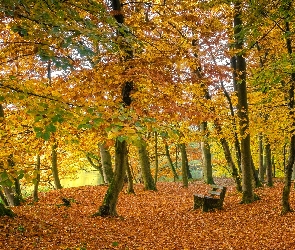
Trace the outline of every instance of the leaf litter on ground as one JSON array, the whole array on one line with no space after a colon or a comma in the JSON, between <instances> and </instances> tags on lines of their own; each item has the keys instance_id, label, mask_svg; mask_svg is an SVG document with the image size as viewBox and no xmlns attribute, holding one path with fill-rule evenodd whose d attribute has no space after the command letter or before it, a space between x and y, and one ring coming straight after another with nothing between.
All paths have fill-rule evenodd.
<instances>
[{"instance_id":1,"label":"leaf litter on ground","mask_svg":"<svg viewBox=\"0 0 295 250\"><path fill-rule=\"evenodd\" d=\"M135 184L136 195L125 194L124 189L120 195L117 210L120 216L115 218L90 217L98 210L108 187L104 186L86 186L52 191L40 194L40 200L34 204L29 200L20 207L13 207L13 211L18 215L14 218L0 217L0 249L89 249L229 249L295 249L295 214L291 213L284 216L280 215L281 194L283 183L279 181L275 181L275 186L271 188L267 187L255 189L261 199L251 204L240 204L240 194L235 191L235 187L230 179L216 179L217 184L225 185L228 187L223 210L205 213L200 210L193 210L193 194L199 193L205 194L210 186L197 181L190 183L188 190L183 188L181 183L157 183L158 192L143 191L143 185ZM70 206L57 206L62 203L62 198L66 198L71 201ZM294 199L294 192L291 192L291 204Z\"/></svg>"}]
</instances>

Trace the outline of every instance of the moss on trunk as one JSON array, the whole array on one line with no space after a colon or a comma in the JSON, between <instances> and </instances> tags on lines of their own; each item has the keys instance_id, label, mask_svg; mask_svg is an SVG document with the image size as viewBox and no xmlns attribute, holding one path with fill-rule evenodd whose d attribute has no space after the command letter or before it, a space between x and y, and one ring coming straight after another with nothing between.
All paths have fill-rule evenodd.
<instances>
[{"instance_id":1,"label":"moss on trunk","mask_svg":"<svg viewBox=\"0 0 295 250\"><path fill-rule=\"evenodd\" d=\"M188 188L188 174L187 167L188 163L187 162L186 147L184 143L182 143L181 145L180 143L180 148L182 160L182 168L181 166L182 174L182 179L183 187Z\"/></svg>"},{"instance_id":2,"label":"moss on trunk","mask_svg":"<svg viewBox=\"0 0 295 250\"><path fill-rule=\"evenodd\" d=\"M1 202L0 205L0 216L5 216L14 217L15 215L15 213L9 208L5 207L5 204L4 206Z\"/></svg>"},{"instance_id":3,"label":"moss on trunk","mask_svg":"<svg viewBox=\"0 0 295 250\"><path fill-rule=\"evenodd\" d=\"M51 156L52 160L51 164L52 162L52 172L54 181L55 189L62 189L62 188L59 177L58 170L57 152L57 145L55 142L52 146L52 154Z\"/></svg>"},{"instance_id":4,"label":"moss on trunk","mask_svg":"<svg viewBox=\"0 0 295 250\"><path fill-rule=\"evenodd\" d=\"M166 142L165 144L165 153L168 160L169 165L173 174L174 180L175 182L178 178L178 175L172 161L171 156L169 150L168 144Z\"/></svg>"},{"instance_id":5,"label":"moss on trunk","mask_svg":"<svg viewBox=\"0 0 295 250\"><path fill-rule=\"evenodd\" d=\"M105 144L106 143L103 143L99 144L101 159L102 166L104 179L106 183L111 183L114 173L113 173L111 157L110 153L108 149Z\"/></svg>"},{"instance_id":6,"label":"moss on trunk","mask_svg":"<svg viewBox=\"0 0 295 250\"><path fill-rule=\"evenodd\" d=\"M94 216L117 216L116 206L118 201L119 194L121 191L123 187L126 170L127 145L126 141L121 141L117 139L116 141L115 150L115 170L114 175L107 191L104 198L102 205L99 207L98 212L93 215Z\"/></svg>"},{"instance_id":7,"label":"moss on trunk","mask_svg":"<svg viewBox=\"0 0 295 250\"><path fill-rule=\"evenodd\" d=\"M141 140L138 146L139 157L141 168L142 176L144 184L144 189L147 190L152 190L156 191L156 186L153 178L151 173L150 166L150 162L148 154L146 142L143 140Z\"/></svg>"}]
</instances>

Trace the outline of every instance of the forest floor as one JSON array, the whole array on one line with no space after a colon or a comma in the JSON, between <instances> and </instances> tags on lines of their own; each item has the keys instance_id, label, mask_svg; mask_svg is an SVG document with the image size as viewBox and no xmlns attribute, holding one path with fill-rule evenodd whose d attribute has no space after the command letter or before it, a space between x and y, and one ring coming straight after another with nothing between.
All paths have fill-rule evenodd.
<instances>
[{"instance_id":1,"label":"forest floor","mask_svg":"<svg viewBox=\"0 0 295 250\"><path fill-rule=\"evenodd\" d=\"M18 215L14 218L0 217L0 249L44 249L48 250L65 249L96 249L100 250L107 249L206 249L214 250L219 249L260 249L295 249L295 213L290 213L284 216L280 215L281 206L280 202L283 183L277 180L273 188L267 187L256 189L256 193L260 196L261 200L245 205L239 204L241 197L235 190L233 183L228 179L217 179L216 183L228 186L228 190L225 198L223 210L205 213L199 210L193 210L193 194L206 192L209 186L198 182L190 183L189 188L185 189L181 187L181 183L157 183L158 192L144 191L142 185L135 185L136 195L130 195L122 191L119 200L117 208L120 218L111 218L91 217L98 209L102 201L107 188L106 186L88 186L62 189L39 194L41 200L34 204L29 201L19 207L14 207L13 211ZM70 207L60 206L62 197L73 199ZM291 203L295 206L295 199L294 190L291 192Z\"/></svg>"}]
</instances>

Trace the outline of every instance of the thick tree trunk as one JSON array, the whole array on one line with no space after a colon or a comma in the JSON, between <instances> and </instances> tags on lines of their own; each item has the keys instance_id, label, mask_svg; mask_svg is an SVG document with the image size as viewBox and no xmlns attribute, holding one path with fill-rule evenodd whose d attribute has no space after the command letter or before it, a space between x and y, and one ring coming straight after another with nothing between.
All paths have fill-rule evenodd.
<instances>
[{"instance_id":1,"label":"thick tree trunk","mask_svg":"<svg viewBox=\"0 0 295 250\"><path fill-rule=\"evenodd\" d=\"M39 154L37 155L36 168L37 174L35 179L34 182L33 199L36 203L38 200L38 189L40 181L40 171L41 165L40 156Z\"/></svg>"},{"instance_id":2,"label":"thick tree trunk","mask_svg":"<svg viewBox=\"0 0 295 250\"><path fill-rule=\"evenodd\" d=\"M21 186L20 182L18 178L15 178L14 181L14 188L15 194L14 192L15 205L18 206L20 205L23 200L22 194L21 191Z\"/></svg>"},{"instance_id":3,"label":"thick tree trunk","mask_svg":"<svg viewBox=\"0 0 295 250\"><path fill-rule=\"evenodd\" d=\"M4 204L0 203L0 216L5 216L5 215L10 217L14 217L15 215L13 211L5 206Z\"/></svg>"},{"instance_id":4,"label":"thick tree trunk","mask_svg":"<svg viewBox=\"0 0 295 250\"><path fill-rule=\"evenodd\" d=\"M203 174L204 182L208 184L214 184L214 182L212 174L212 168L211 155L210 146L208 142L207 141L207 122L202 122L200 126L201 130L202 134L203 132L204 137L203 141L201 143L202 154L203 164Z\"/></svg>"},{"instance_id":5,"label":"thick tree trunk","mask_svg":"<svg viewBox=\"0 0 295 250\"><path fill-rule=\"evenodd\" d=\"M243 48L244 39L243 34L243 24L241 16L242 14L242 2L237 0L234 4L234 25L235 45L235 49L240 52L235 56L236 60L236 72L234 72L234 77L238 82L236 85L237 89L238 103L238 112L239 122L241 141L241 156L242 178L242 184L243 192L242 203L250 203L254 201L254 195L252 181L253 177L252 172L251 161L250 138L249 128L248 107L247 93L246 78L246 61L241 52Z\"/></svg>"},{"instance_id":6,"label":"thick tree trunk","mask_svg":"<svg viewBox=\"0 0 295 250\"><path fill-rule=\"evenodd\" d=\"M100 143L99 146L100 150L101 160L103 172L104 180L106 183L110 183L113 177L113 172L111 159L111 155L108 149L105 144L106 143Z\"/></svg>"},{"instance_id":7,"label":"thick tree trunk","mask_svg":"<svg viewBox=\"0 0 295 250\"><path fill-rule=\"evenodd\" d=\"M181 166L182 174L182 179L183 187L188 188L188 172L187 167L188 163L186 151L186 147L184 143L183 143L179 145L181 146L180 147L182 162L182 168Z\"/></svg>"},{"instance_id":8,"label":"thick tree trunk","mask_svg":"<svg viewBox=\"0 0 295 250\"><path fill-rule=\"evenodd\" d=\"M169 165L173 174L174 180L175 182L178 178L178 175L172 161L170 153L168 144L167 143L166 141L165 143L165 153L168 160Z\"/></svg>"},{"instance_id":9,"label":"thick tree trunk","mask_svg":"<svg viewBox=\"0 0 295 250\"><path fill-rule=\"evenodd\" d=\"M292 211L291 207L290 206L290 198L291 180L293 168L295 160L295 124L294 120L293 121L290 133L291 134L289 152L289 156L287 164L285 168L285 178L284 176L285 181L282 196L282 214ZM290 60L292 60L292 53L293 55L292 47L291 34L289 21L288 20L290 16L291 5L291 1L290 0L286 9L287 16L285 20L285 27L286 45L288 53L290 57ZM289 116L293 118L294 119L294 100L295 78L295 73L292 73L291 76L290 88L289 89L288 98Z\"/></svg>"},{"instance_id":10,"label":"thick tree trunk","mask_svg":"<svg viewBox=\"0 0 295 250\"><path fill-rule=\"evenodd\" d=\"M9 206L8 202L3 191L2 192L2 187L0 187L0 197L5 206Z\"/></svg>"},{"instance_id":11,"label":"thick tree trunk","mask_svg":"<svg viewBox=\"0 0 295 250\"><path fill-rule=\"evenodd\" d=\"M142 139L138 147L139 158L141 167L142 176L144 184L144 189L147 190L156 190L156 186L153 178L152 177L151 171L150 168L150 162L147 150L147 146L145 141L143 140Z\"/></svg>"},{"instance_id":12,"label":"thick tree trunk","mask_svg":"<svg viewBox=\"0 0 295 250\"><path fill-rule=\"evenodd\" d=\"M59 177L58 170L57 152L57 143L55 142L52 146L51 162L52 166L51 168L53 176L55 189L62 189L62 188Z\"/></svg>"},{"instance_id":13,"label":"thick tree trunk","mask_svg":"<svg viewBox=\"0 0 295 250\"><path fill-rule=\"evenodd\" d=\"M104 198L103 204L99 207L99 211L92 216L117 216L117 214L116 207L119 195L123 187L127 164L126 165L127 159L127 145L126 141L121 141L117 139L116 141L115 150L115 170L114 175L108 189Z\"/></svg>"},{"instance_id":14,"label":"thick tree trunk","mask_svg":"<svg viewBox=\"0 0 295 250\"><path fill-rule=\"evenodd\" d=\"M15 206L18 204L15 201L14 191L13 191L12 187L5 187L4 185L3 189L7 200L9 206Z\"/></svg>"}]
</instances>

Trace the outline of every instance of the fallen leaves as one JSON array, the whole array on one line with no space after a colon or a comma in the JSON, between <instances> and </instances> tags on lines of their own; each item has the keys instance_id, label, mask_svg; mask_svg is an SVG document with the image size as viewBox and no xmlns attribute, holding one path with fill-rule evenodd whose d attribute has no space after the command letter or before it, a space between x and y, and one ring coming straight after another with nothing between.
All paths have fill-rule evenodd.
<instances>
[{"instance_id":1,"label":"fallen leaves","mask_svg":"<svg viewBox=\"0 0 295 250\"><path fill-rule=\"evenodd\" d=\"M13 219L6 217L0 218L0 249L154 249L292 249L295 244L295 215L292 213L285 216L280 216L280 204L282 183L276 182L274 188L260 188L255 191L262 199L251 204L243 205L239 204L240 196L235 190L232 183L226 181L228 188L223 210L206 213L193 209L193 193L205 193L208 187L198 182L191 183L188 189L181 188L181 183L157 183L158 192L143 191L142 185L135 185L136 195L131 195L121 192L117 210L121 217L113 218L90 217L97 210L102 201L107 188L106 186L89 186L56 190L40 194L40 201L33 205L28 202L22 206L12 208L19 215ZM73 201L69 207L63 206L57 207L63 197ZM224 183L224 178L216 181ZM292 192L291 201L295 198Z\"/></svg>"}]
</instances>

